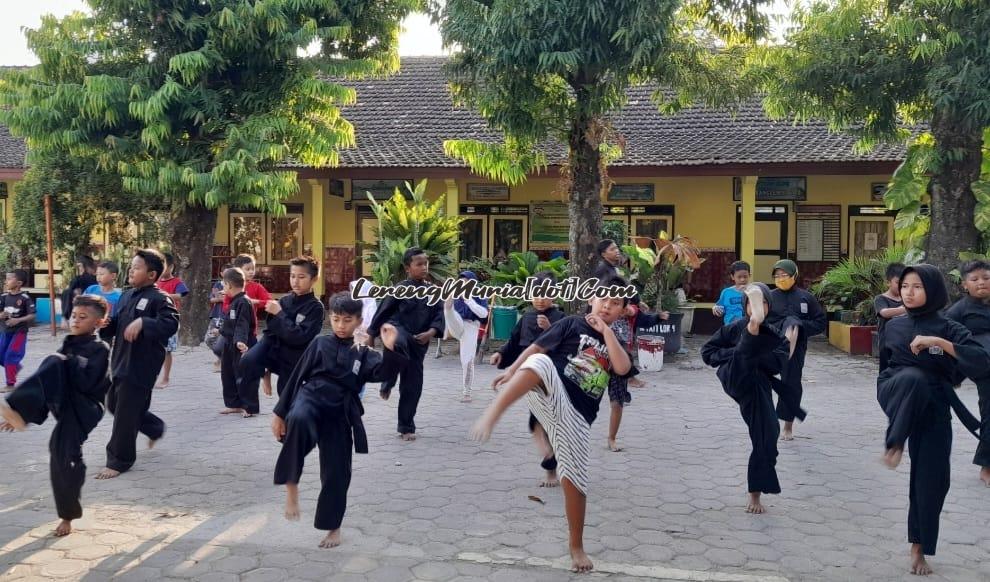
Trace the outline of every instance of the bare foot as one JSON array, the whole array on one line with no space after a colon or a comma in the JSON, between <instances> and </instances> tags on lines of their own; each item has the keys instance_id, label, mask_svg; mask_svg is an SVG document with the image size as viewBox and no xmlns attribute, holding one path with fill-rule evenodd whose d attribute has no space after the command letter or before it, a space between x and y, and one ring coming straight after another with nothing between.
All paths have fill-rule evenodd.
<instances>
[{"instance_id":1,"label":"bare foot","mask_svg":"<svg viewBox=\"0 0 990 582\"><path fill-rule=\"evenodd\" d=\"M933 570L926 560L920 544L912 544L911 551L912 560L910 574L926 576L932 574Z\"/></svg>"},{"instance_id":2,"label":"bare foot","mask_svg":"<svg viewBox=\"0 0 990 582\"><path fill-rule=\"evenodd\" d=\"M5 421L1 423L0 424L0 432L14 432L15 428L9 423Z\"/></svg>"},{"instance_id":3,"label":"bare foot","mask_svg":"<svg viewBox=\"0 0 990 582\"><path fill-rule=\"evenodd\" d=\"M5 398L0 398L0 415L14 430L23 431L26 427L26 423L21 415L10 407Z\"/></svg>"},{"instance_id":4,"label":"bare foot","mask_svg":"<svg viewBox=\"0 0 990 582\"><path fill-rule=\"evenodd\" d=\"M781 435L781 441L790 441L794 440L793 433L793 422L785 422Z\"/></svg>"},{"instance_id":5,"label":"bare foot","mask_svg":"<svg viewBox=\"0 0 990 582\"><path fill-rule=\"evenodd\" d=\"M766 510L761 501L761 492L750 492L746 512L754 514L763 514Z\"/></svg>"},{"instance_id":6,"label":"bare foot","mask_svg":"<svg viewBox=\"0 0 990 582\"><path fill-rule=\"evenodd\" d=\"M629 387L636 388L641 388L645 386L645 382L639 379L634 377L634 378L629 379L628 383Z\"/></svg>"},{"instance_id":7,"label":"bare foot","mask_svg":"<svg viewBox=\"0 0 990 582\"><path fill-rule=\"evenodd\" d=\"M612 452L620 452L624 450L624 448L618 445L616 441L612 439L608 439L608 449Z\"/></svg>"},{"instance_id":8,"label":"bare foot","mask_svg":"<svg viewBox=\"0 0 990 582\"><path fill-rule=\"evenodd\" d=\"M328 533L325 537L319 544L319 548L331 548L338 547L341 543L341 535L340 528L328 532Z\"/></svg>"},{"instance_id":9,"label":"bare foot","mask_svg":"<svg viewBox=\"0 0 990 582\"><path fill-rule=\"evenodd\" d=\"M169 379L163 379L154 387L157 389L162 389L166 388L169 384Z\"/></svg>"},{"instance_id":10,"label":"bare foot","mask_svg":"<svg viewBox=\"0 0 990 582\"><path fill-rule=\"evenodd\" d=\"M757 328L764 320L766 316L764 303L765 299L762 291L757 285L749 285L743 290L747 298L750 311L750 322L755 324Z\"/></svg>"},{"instance_id":11,"label":"bare foot","mask_svg":"<svg viewBox=\"0 0 990 582\"><path fill-rule=\"evenodd\" d=\"M401 433L400 436L402 440L407 442L411 442L416 440L416 436L415 433Z\"/></svg>"},{"instance_id":12,"label":"bare foot","mask_svg":"<svg viewBox=\"0 0 990 582\"><path fill-rule=\"evenodd\" d=\"M461 402L467 403L472 401L472 398L470 394L462 394L460 401Z\"/></svg>"},{"instance_id":13,"label":"bare foot","mask_svg":"<svg viewBox=\"0 0 990 582\"><path fill-rule=\"evenodd\" d=\"M980 479L984 482L987 487L990 487L990 466L984 466L981 470L980 475Z\"/></svg>"},{"instance_id":14,"label":"bare foot","mask_svg":"<svg viewBox=\"0 0 990 582\"><path fill-rule=\"evenodd\" d=\"M270 372L269 374L265 374L263 378L262 389L265 396L272 396L272 390L271 377Z\"/></svg>"},{"instance_id":15,"label":"bare foot","mask_svg":"<svg viewBox=\"0 0 990 582\"><path fill-rule=\"evenodd\" d=\"M593 564L592 562L582 548L571 548L570 552L572 559L572 571L580 573L590 572L593 568Z\"/></svg>"},{"instance_id":16,"label":"bare foot","mask_svg":"<svg viewBox=\"0 0 990 582\"><path fill-rule=\"evenodd\" d=\"M255 414L254 413L250 413L246 411L245 411L241 413L243 419L244 418L251 418L255 416Z\"/></svg>"},{"instance_id":17,"label":"bare foot","mask_svg":"<svg viewBox=\"0 0 990 582\"><path fill-rule=\"evenodd\" d=\"M883 460L886 466L891 469L896 469L901 462L903 454L903 447L898 447L894 448L888 449L883 456Z\"/></svg>"},{"instance_id":18,"label":"bare foot","mask_svg":"<svg viewBox=\"0 0 990 582\"><path fill-rule=\"evenodd\" d=\"M220 411L219 414L244 414L245 410L242 408L225 408Z\"/></svg>"},{"instance_id":19,"label":"bare foot","mask_svg":"<svg viewBox=\"0 0 990 582\"><path fill-rule=\"evenodd\" d=\"M214 367L213 369L214 373L220 373L221 371L221 365L219 361L215 361L214 363Z\"/></svg>"},{"instance_id":20,"label":"bare foot","mask_svg":"<svg viewBox=\"0 0 990 582\"><path fill-rule=\"evenodd\" d=\"M285 510L284 515L287 520L292 521L298 521L300 517L300 514L298 498L298 485L290 483L286 485L286 493L287 491Z\"/></svg>"},{"instance_id":21,"label":"bare foot","mask_svg":"<svg viewBox=\"0 0 990 582\"><path fill-rule=\"evenodd\" d=\"M391 393L391 389L380 389L380 391L379 391L381 399L385 401L389 400L389 398Z\"/></svg>"},{"instance_id":22,"label":"bare foot","mask_svg":"<svg viewBox=\"0 0 990 582\"><path fill-rule=\"evenodd\" d=\"M62 519L52 534L56 537L62 537L70 534L72 530L71 525L71 520Z\"/></svg>"},{"instance_id":23,"label":"bare foot","mask_svg":"<svg viewBox=\"0 0 990 582\"><path fill-rule=\"evenodd\" d=\"M121 473L118 471L109 468L105 468L95 475L95 479L101 480L110 479L118 477Z\"/></svg>"},{"instance_id":24,"label":"bare foot","mask_svg":"<svg viewBox=\"0 0 990 582\"><path fill-rule=\"evenodd\" d=\"M546 475L540 484L540 488L554 488L559 486L559 480L557 474L555 470L547 470Z\"/></svg>"}]
</instances>

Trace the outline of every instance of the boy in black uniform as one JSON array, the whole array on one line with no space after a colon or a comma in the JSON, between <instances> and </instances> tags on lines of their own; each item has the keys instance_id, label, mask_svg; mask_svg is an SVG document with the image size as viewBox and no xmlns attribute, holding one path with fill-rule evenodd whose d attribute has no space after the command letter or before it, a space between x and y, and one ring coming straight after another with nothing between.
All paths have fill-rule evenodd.
<instances>
[{"instance_id":1,"label":"boy in black uniform","mask_svg":"<svg viewBox=\"0 0 990 582\"><path fill-rule=\"evenodd\" d=\"M0 297L0 362L4 369L7 391L11 390L16 383L17 374L21 368L21 362L25 354L29 327L37 317L34 303L28 294L23 292L22 288L27 279L27 272L18 268L5 273L4 292Z\"/></svg>"},{"instance_id":2,"label":"boy in black uniform","mask_svg":"<svg viewBox=\"0 0 990 582\"><path fill-rule=\"evenodd\" d=\"M717 375L725 391L739 406L741 414L748 428L752 446L747 475L749 499L746 509L747 513L764 513L765 509L761 502L761 493L778 494L781 490L775 467L778 453L777 444L780 429L771 394L775 375L779 373L788 352L785 338L775 329L763 324L766 314L771 308L771 290L760 282L744 288L743 311L747 316L719 329L702 348L702 358L707 365L718 368Z\"/></svg>"},{"instance_id":3,"label":"boy in black uniform","mask_svg":"<svg viewBox=\"0 0 990 582\"><path fill-rule=\"evenodd\" d=\"M230 299L228 311L224 318L220 332L223 339L223 346L221 358L221 376L223 400L226 407L220 414L240 414L246 419L259 413L260 409L258 394L259 381L239 377L239 367L242 355L256 344L256 321L253 306L244 291L246 280L244 272L238 267L225 269L222 275L224 292Z\"/></svg>"},{"instance_id":4,"label":"boy in black uniform","mask_svg":"<svg viewBox=\"0 0 990 582\"><path fill-rule=\"evenodd\" d=\"M103 416L103 401L109 385L108 372L110 349L96 334L109 312L108 302L100 296L81 295L74 299L70 319L70 333L57 353L44 359L36 372L22 383L6 400L0 400L0 412L5 420L0 430L24 430L26 422L42 424L50 412L57 421L49 442L50 458L50 473L57 513L61 520L54 533L57 537L71 533L71 521L82 516L80 497L86 469L82 456L82 445Z\"/></svg>"},{"instance_id":5,"label":"boy in black uniform","mask_svg":"<svg viewBox=\"0 0 990 582\"><path fill-rule=\"evenodd\" d=\"M512 331L509 339L500 350L491 356L490 363L500 369L505 369L512 365L523 351L527 349L541 335L555 323L566 316L549 298L533 298L532 308L524 312ZM560 484L556 472L557 462L545 432L531 412L529 416L529 429L542 458L541 466L546 472L546 477L540 482L540 487L556 487ZM545 279L556 284L556 279L551 273L543 272L535 276L538 285Z\"/></svg>"},{"instance_id":6,"label":"boy in black uniform","mask_svg":"<svg viewBox=\"0 0 990 582\"><path fill-rule=\"evenodd\" d=\"M319 266L315 259L303 256L295 258L290 262L290 285L292 292L275 301L268 301L264 307L269 316L268 323L260 341L241 357L241 381L256 381L262 377L266 368L278 375L277 394L282 395L286 381L308 345L320 333L325 315L323 305L314 295L312 288L318 277ZM270 388L265 394L270 396Z\"/></svg>"},{"instance_id":7,"label":"boy in black uniform","mask_svg":"<svg viewBox=\"0 0 990 582\"><path fill-rule=\"evenodd\" d=\"M827 324L827 317L816 298L806 290L795 286L798 272L797 266L792 260L784 259L775 264L772 272L776 288L772 292L771 310L766 319L766 323L777 328L787 339L790 345L790 356L782 362L782 380L784 387L789 393L789 398L778 398L777 410L778 417L785 423L781 438L786 441L793 440L793 424L800 411L795 406L800 407L803 391L802 376L807 350L808 339L825 331Z\"/></svg>"},{"instance_id":8,"label":"boy in black uniform","mask_svg":"<svg viewBox=\"0 0 990 582\"><path fill-rule=\"evenodd\" d=\"M136 459L136 438L139 431L149 437L149 449L163 436L166 427L163 421L149 411L154 385L163 363L169 338L176 333L179 323L178 313L171 299L155 285L164 269L164 256L154 248L136 251L129 268L128 281L132 287L123 294L115 312L109 320L107 328L114 336L111 363L112 382L107 398L107 408L114 417L111 438L107 446L107 463L105 468L96 475L97 479L115 478L132 467Z\"/></svg>"},{"instance_id":9,"label":"boy in black uniform","mask_svg":"<svg viewBox=\"0 0 990 582\"><path fill-rule=\"evenodd\" d=\"M979 343L990 352L990 263L981 259L965 262L960 268L963 286L967 294L946 311L946 317L965 326ZM981 467L980 478L990 488L990 369L986 375L979 376L975 380L978 392L978 402L981 420L980 425L980 437L973 463Z\"/></svg>"},{"instance_id":10,"label":"boy in black uniform","mask_svg":"<svg viewBox=\"0 0 990 582\"><path fill-rule=\"evenodd\" d=\"M389 346L384 355L390 369L399 376L399 398L397 431L404 441L413 441L416 437L415 416L423 386L423 364L430 342L434 337L442 336L444 328L443 303L439 301L433 305L429 305L426 299L415 298L403 299L388 297L382 301L368 329L369 338L366 343L370 347L374 347L376 337L380 335L383 324L389 323L396 329L397 337L393 348ZM403 262L408 278L399 284L405 286L428 286L429 262L427 255L419 247L412 247L404 253ZM383 381L380 391L381 398L387 400L396 381L394 376Z\"/></svg>"},{"instance_id":11,"label":"boy in black uniform","mask_svg":"<svg viewBox=\"0 0 990 582\"><path fill-rule=\"evenodd\" d=\"M366 382L380 382L385 378L382 355L366 347L354 344L353 333L361 324L362 303L341 292L330 299L331 322L333 333L316 338L304 352L281 393L272 418L272 433L283 445L276 464L274 481L276 485L285 485L287 490L286 518L293 521L299 519L298 486L305 457L315 446L319 446L321 485L315 519L315 528L329 532L319 545L326 548L340 545L340 528L346 508L346 498L351 476L352 447L358 453L368 453L367 439L361 419L363 412L359 392ZM394 341L395 331L391 325L384 324L381 330L384 342Z\"/></svg>"},{"instance_id":12,"label":"boy in black uniform","mask_svg":"<svg viewBox=\"0 0 990 582\"><path fill-rule=\"evenodd\" d=\"M473 439L483 442L489 438L496 423L508 407L524 396L528 396L529 407L546 433L557 459L565 501L565 508L569 529L569 543L573 571L586 572L594 567L582 547L588 485L591 424L596 418L601 399L607 388L610 375L627 376L635 370L627 353L609 326L626 312L627 299L602 298L591 300L592 313L567 317L556 323L525 350L510 368L495 378L492 386L497 390L504 384L503 388L472 428L471 435Z\"/></svg>"}]
</instances>

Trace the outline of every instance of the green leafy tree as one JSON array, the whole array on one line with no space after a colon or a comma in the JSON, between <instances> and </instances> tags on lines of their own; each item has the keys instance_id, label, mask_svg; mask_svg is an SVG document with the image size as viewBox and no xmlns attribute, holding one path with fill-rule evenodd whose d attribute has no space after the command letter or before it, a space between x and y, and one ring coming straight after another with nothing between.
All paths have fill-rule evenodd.
<instances>
[{"instance_id":1,"label":"green leafy tree","mask_svg":"<svg viewBox=\"0 0 990 582\"><path fill-rule=\"evenodd\" d=\"M410 201L397 189L392 198L383 203L377 202L371 194L367 193L378 222L373 231L378 240L377 249L366 259L373 264L372 277L377 285L392 285L406 278L402 257L409 247L420 247L427 255L430 262L430 277L438 282L455 275L455 254L460 245L459 240L461 217L446 215L444 210L446 194L431 202L426 199L427 180L422 180L414 188L406 182L405 187L410 194Z\"/></svg>"},{"instance_id":2,"label":"green leafy tree","mask_svg":"<svg viewBox=\"0 0 990 582\"><path fill-rule=\"evenodd\" d=\"M543 147L552 141L565 145L568 159L563 166L561 192L569 202L571 275L589 276L598 259L595 248L602 230L602 196L610 184L606 171L608 163L621 155L623 140L610 124L610 117L624 105L627 87L651 83L665 88L654 93L655 102L669 112L699 99L710 105L730 103L752 85L739 74L743 53L740 42L766 33L767 18L757 10L766 0L449 0L434 8L445 42L460 49L453 57L448 71L456 100L476 108L505 139L498 144L476 140L454 140L444 143L447 154L466 161L475 172L509 184L519 184L531 173L549 165Z\"/></svg>"},{"instance_id":3,"label":"green leafy tree","mask_svg":"<svg viewBox=\"0 0 990 582\"><path fill-rule=\"evenodd\" d=\"M355 91L320 79L317 75L348 76L389 73L399 66L395 51L399 21L416 3L412 0L89 0L90 14L75 13L62 19L45 17L39 29L26 31L28 42L41 64L27 71L9 72L0 92L0 119L17 135L24 136L34 154L59 153L96 161L102 169L119 173L124 188L142 200L171 207L171 243L194 297L209 295L211 257L219 205L248 207L276 214L284 213L283 201L297 191L296 173L278 169L288 158L313 167L336 165L338 148L354 145L353 127L340 115L339 106L355 101ZM190 301L181 335L184 345L197 345L204 335L208 306L205 301Z\"/></svg>"},{"instance_id":4,"label":"green leafy tree","mask_svg":"<svg viewBox=\"0 0 990 582\"><path fill-rule=\"evenodd\" d=\"M972 186L980 177L984 131L990 124L990 13L984 0L819 0L795 13L796 26L783 47L767 50L764 55L767 110L776 117L790 116L799 121L817 117L827 119L831 128L859 135L858 147L866 149L884 141L903 141L910 136L906 127L926 125L932 135L927 152L916 152L928 159L910 159L903 173L915 173L920 160L923 170L931 172L929 188L915 189L908 200L895 192L887 203L906 211L898 227L909 230L926 191L930 194L930 216L920 219L915 236L927 226L926 260L947 272L957 263L960 252L978 246L979 236L975 218L977 202Z\"/></svg>"}]
</instances>

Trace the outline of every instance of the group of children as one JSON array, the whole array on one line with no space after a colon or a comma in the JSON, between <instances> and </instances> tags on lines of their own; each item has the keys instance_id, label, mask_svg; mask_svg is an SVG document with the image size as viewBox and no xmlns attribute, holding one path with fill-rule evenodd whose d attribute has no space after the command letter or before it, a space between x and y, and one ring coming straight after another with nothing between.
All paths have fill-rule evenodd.
<instances>
[{"instance_id":1,"label":"group of children","mask_svg":"<svg viewBox=\"0 0 990 582\"><path fill-rule=\"evenodd\" d=\"M249 293L253 260L223 270L219 338L224 411L249 416L259 413L258 385L266 371L278 375L278 398L270 428L282 447L276 463L274 483L286 486L286 518L299 518L298 485L306 455L319 446L321 484L314 526L327 532L320 547L338 546L351 474L352 452L368 452L361 398L366 383L381 383L380 396L387 400L397 384L399 393L397 433L405 440L415 440L415 416L423 388L423 363L429 342L447 330L462 342L463 395L469 398L479 329L489 310L482 301L461 299L429 306L425 299L384 299L369 323L363 320L368 306L344 291L329 298L331 334L319 336L326 313L312 291L320 267L312 257L296 257L290 264L290 293L275 302ZM913 573L931 573L924 556L934 554L940 513L949 485L950 407L981 440L974 461L981 466L981 478L990 486L990 300L990 264L976 260L961 268L967 296L942 315L948 295L941 273L929 265L888 268L889 290L875 300L882 323L878 400L889 418L884 461L897 467L906 443L912 458L909 523ZM161 279L170 280L166 257L153 250L141 250L132 259L127 277L131 287L111 304L113 264L97 268L98 288L74 297L68 335L57 355L51 356L0 405L5 430L23 429L26 423L42 423L49 412L58 421L50 442L52 483L61 520L55 534L67 534L80 514L79 495L84 478L81 445L103 415L103 402L115 417L105 467L96 478L113 478L133 466L138 431L149 437L151 445L165 434L165 424L149 410L154 383L179 324L175 300L182 287L161 288ZM525 396L546 486L563 486L573 569L587 572L593 565L584 550L583 532L589 483L590 431L605 391L621 406L625 400L614 386L637 374L623 327L635 327L643 312L630 308L630 299L605 298L590 300L588 314L565 316L549 299L536 298L491 362L501 370L492 383L499 393L471 429L472 438L485 442L508 407ZM761 495L781 492L776 466L778 439L791 439L793 419L804 420L801 379L808 338L824 331L825 314L813 296L796 285L797 265L784 259L773 266L774 289L750 282L750 267L741 261L731 265L732 288L724 290L714 310L727 324L704 345L701 358L714 368L725 391L738 405L752 443L747 475L750 513L764 513ZM20 293L24 273L11 272L4 285L3 345L31 320L30 299ZM429 286L429 257L415 247L404 254L405 286ZM982 423L966 415L952 388L967 376L978 382ZM258 310L270 315L261 340L256 336ZM368 338L355 343L355 336L366 325ZM599 285L623 285L622 278L612 278ZM99 330L111 341L112 349L95 334ZM615 431L610 429L609 446L615 451ZM384 352L371 349L380 336Z\"/></svg>"}]
</instances>

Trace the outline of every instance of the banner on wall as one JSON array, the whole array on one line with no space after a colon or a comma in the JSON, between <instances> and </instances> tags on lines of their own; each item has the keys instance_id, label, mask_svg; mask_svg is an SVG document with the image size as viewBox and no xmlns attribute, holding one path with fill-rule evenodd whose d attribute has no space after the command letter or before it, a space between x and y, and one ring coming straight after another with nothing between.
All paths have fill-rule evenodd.
<instances>
[{"instance_id":1,"label":"banner on wall","mask_svg":"<svg viewBox=\"0 0 990 582\"><path fill-rule=\"evenodd\" d=\"M569 245L569 233L570 223L567 203L555 201L543 201L530 203L530 239L529 248L533 250L544 250L567 249Z\"/></svg>"}]
</instances>

